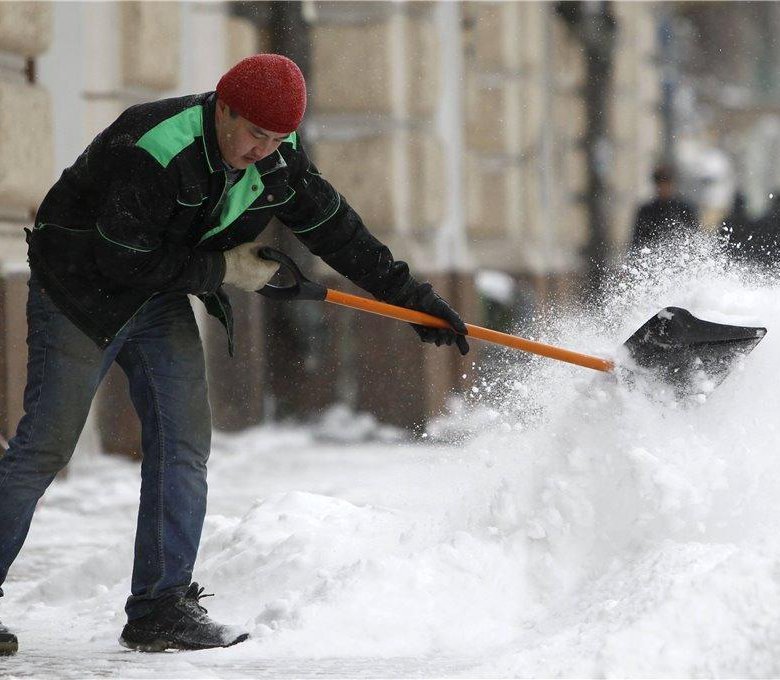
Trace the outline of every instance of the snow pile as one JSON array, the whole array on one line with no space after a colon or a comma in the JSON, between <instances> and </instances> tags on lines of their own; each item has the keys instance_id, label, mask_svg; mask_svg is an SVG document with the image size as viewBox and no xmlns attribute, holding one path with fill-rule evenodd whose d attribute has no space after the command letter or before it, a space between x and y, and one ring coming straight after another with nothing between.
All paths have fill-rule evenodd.
<instances>
[{"instance_id":1,"label":"snow pile","mask_svg":"<svg viewBox=\"0 0 780 680\"><path fill-rule=\"evenodd\" d=\"M408 433L399 428L379 423L372 414L365 412L355 412L344 404L336 404L325 411L313 428L314 436L320 441L347 443L351 444L370 441L395 442L400 442L408 438Z\"/></svg>"},{"instance_id":2,"label":"snow pile","mask_svg":"<svg viewBox=\"0 0 780 680\"><path fill-rule=\"evenodd\" d=\"M547 360L521 360L508 353L506 363L480 374L476 392L453 406L452 425L441 419L431 431L456 431L465 422L477 431L457 444L422 445L365 441L377 428L369 422L353 438L360 446L318 442L316 430L264 427L233 436L217 435L210 470L210 509L195 578L219 595L206 603L215 617L247 626L253 639L220 657L210 653L202 659L383 658L468 658L463 674L473 676L770 676L780 674L780 526L775 500L780 489L774 375L780 363L780 292L774 283L728 266L704 239L645 254L615 275L607 305L601 310L555 317L539 324L538 337L606 357L659 308L674 304L712 321L769 327L769 335L719 388L690 404L661 392L629 388L613 377ZM40 551L67 526L85 525L62 540L77 545L69 563L48 569L10 599L2 614L30 637L41 626L75 622L68 634L108 646L118 631L128 580L137 482L128 463L102 461L91 470L55 487L33 532L27 566L42 560ZM322 423L338 424L343 415L334 411ZM174 676L179 672L172 661L160 674Z\"/></svg>"},{"instance_id":3,"label":"snow pile","mask_svg":"<svg viewBox=\"0 0 780 680\"><path fill-rule=\"evenodd\" d=\"M603 352L595 338L600 328L612 329L615 340L626 337L663 305L684 306L702 318L741 325L766 325L771 333L732 376L710 395L701 395L698 405L678 403L665 394L629 391L602 375L585 379L567 399L563 392L572 388L559 366L540 367L535 376L548 375L521 399L546 403L543 422L517 441L514 451L526 463L518 473L532 486L528 495L514 496L515 483L506 482L513 497L511 512L498 514L504 533L523 532L528 539L528 569L523 576L544 604L544 615L532 621L534 632L521 636L517 651L509 654L500 669L511 674L640 675L776 675L779 671L780 614L773 605L780 589L780 547L775 499L780 488L780 468L776 456L777 428L773 402L773 369L780 359L772 330L780 327L777 287L751 273L731 269L701 240L661 253L649 252L625 269L604 314L595 316L571 344ZM570 330L578 326L569 319L561 325Z\"/></svg>"},{"instance_id":4,"label":"snow pile","mask_svg":"<svg viewBox=\"0 0 780 680\"><path fill-rule=\"evenodd\" d=\"M501 597L521 598L521 584L502 558L502 547L465 532L439 538L415 529L415 518L384 508L357 506L342 500L298 492L275 495L260 502L238 522L221 527L204 545L201 571L211 583L242 583L242 591L259 594L256 602L237 604L233 610L251 618L250 627L255 637L263 642L265 654L384 656L423 655L443 647L450 652L480 649L509 641L516 609L501 607ZM486 577L503 587L491 593L485 586ZM475 628L474 624L494 618L489 627Z\"/></svg>"}]
</instances>

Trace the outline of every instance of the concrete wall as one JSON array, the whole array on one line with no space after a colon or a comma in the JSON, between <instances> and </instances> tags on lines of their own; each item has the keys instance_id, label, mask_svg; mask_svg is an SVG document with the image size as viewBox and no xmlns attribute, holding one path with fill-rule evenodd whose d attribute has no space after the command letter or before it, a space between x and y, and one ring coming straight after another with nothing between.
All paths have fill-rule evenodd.
<instances>
[{"instance_id":1,"label":"concrete wall","mask_svg":"<svg viewBox=\"0 0 780 680\"><path fill-rule=\"evenodd\" d=\"M662 92L657 56L655 11L651 3L615 3L614 7L620 27L614 73L614 93L611 127L613 136L612 169L609 179L613 191L612 214L613 239L619 253L622 246L630 240L638 199L646 200L652 195L651 172L658 161L662 143L662 131L660 113Z\"/></svg>"},{"instance_id":2,"label":"concrete wall","mask_svg":"<svg viewBox=\"0 0 780 680\"><path fill-rule=\"evenodd\" d=\"M14 430L21 413L21 403L24 381L26 323L24 311L27 278L26 257L22 227L27 223L48 187L53 175L53 159L49 152L53 145L52 114L52 101L48 92L34 82L35 59L50 46L52 38L52 5L5 1L0 4L0 250L0 431L7 439Z\"/></svg>"},{"instance_id":3,"label":"concrete wall","mask_svg":"<svg viewBox=\"0 0 780 680\"><path fill-rule=\"evenodd\" d=\"M566 294L579 281L581 248L586 238L583 78L584 56L556 15L553 2L316 2L303 5L310 32L310 104L303 130L308 149L323 172L359 212L368 226L423 279L430 279L472 322L481 322L483 306L473 280L479 269L497 269L515 276L532 304ZM19 334L24 302L25 250L22 231L49 185L95 135L129 105L152 99L212 89L222 73L240 58L271 45L267 22L229 16L226 5L218 2L37 3L7 2L0 4L0 263L4 272L0 294L0 322L6 330L0 341L0 429L9 434L18 418L19 376L24 360ZM196 308L203 330L212 387L215 424L232 430L272 416L286 403L292 413L312 416L337 398L376 412L382 419L409 426L437 412L448 394L461 388L462 368L480 357L478 349L465 362L454 353L423 348L405 326L319 306L300 307L280 325L276 313L255 296L237 296L238 359L227 359L222 332ZM612 171L614 246L623 244L639 188L643 188L660 141L658 76L654 62L654 15L647 3L614 3L620 26L612 126L614 142ZM106 447L135 453L139 439L121 373L113 372L102 389L94 417ZM351 287L320 264L311 273L345 289ZM289 390L292 380L303 380L312 390ZM270 357L284 370L268 371ZM268 15L268 5L259 5L257 17Z\"/></svg>"},{"instance_id":4,"label":"concrete wall","mask_svg":"<svg viewBox=\"0 0 780 680\"><path fill-rule=\"evenodd\" d=\"M422 235L433 231L443 212L444 197L436 171L442 143L436 132L433 121L440 92L437 56L439 50L432 2L397 5L382 2L356 7L346 16L337 3L318 3L316 22L312 28L312 90L310 122L308 128L312 149L321 169L345 195L375 232L393 243L412 232Z\"/></svg>"},{"instance_id":5,"label":"concrete wall","mask_svg":"<svg viewBox=\"0 0 780 680\"><path fill-rule=\"evenodd\" d=\"M584 106L580 95L584 70L583 54L556 17L553 3L472 2L464 5L467 92L466 103L467 150L464 160L468 174L467 225L475 257L480 266L502 269L517 274L576 273L580 266L578 253L584 238L585 217L582 199L586 165L582 145L585 128Z\"/></svg>"},{"instance_id":6,"label":"concrete wall","mask_svg":"<svg viewBox=\"0 0 780 680\"><path fill-rule=\"evenodd\" d=\"M235 61L257 51L257 33L248 21L229 16L223 3L78 3L5 2L0 3L0 218L0 432L8 438L19 420L26 362L25 313L27 269L23 227L30 225L38 204L61 171L71 164L93 137L131 104L156 98L213 89L219 76ZM126 380L120 370L112 370L99 394L89 422L99 429L103 448L132 454L139 449L137 423L126 394ZM229 420L232 406L224 399L225 409L215 408L215 418Z\"/></svg>"}]
</instances>

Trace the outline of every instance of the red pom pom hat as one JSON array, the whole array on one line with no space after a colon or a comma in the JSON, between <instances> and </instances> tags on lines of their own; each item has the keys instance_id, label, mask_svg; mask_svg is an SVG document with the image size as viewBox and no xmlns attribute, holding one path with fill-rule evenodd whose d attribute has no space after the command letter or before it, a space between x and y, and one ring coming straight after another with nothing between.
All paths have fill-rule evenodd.
<instances>
[{"instance_id":1,"label":"red pom pom hat","mask_svg":"<svg viewBox=\"0 0 780 680\"><path fill-rule=\"evenodd\" d=\"M307 99L305 81L299 67L290 59L282 55L266 53L250 56L239 62L223 75L216 87L217 95L234 111L255 125L266 130L280 134L291 133L297 129L305 113Z\"/></svg>"}]
</instances>

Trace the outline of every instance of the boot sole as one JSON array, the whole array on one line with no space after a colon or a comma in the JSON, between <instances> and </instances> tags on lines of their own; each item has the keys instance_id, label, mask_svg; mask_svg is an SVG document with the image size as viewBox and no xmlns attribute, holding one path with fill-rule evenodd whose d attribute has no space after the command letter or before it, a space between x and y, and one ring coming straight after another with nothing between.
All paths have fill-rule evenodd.
<instances>
[{"instance_id":1,"label":"boot sole","mask_svg":"<svg viewBox=\"0 0 780 680\"><path fill-rule=\"evenodd\" d=\"M238 644L247 640L249 636L246 632L229 643L224 645L212 646L207 646L189 645L185 643L159 638L151 638L147 640L130 640L120 637L119 641L121 645L129 649L136 651L151 653L157 653L165 651L169 649L185 651L194 651L208 649L216 649L229 647Z\"/></svg>"},{"instance_id":2,"label":"boot sole","mask_svg":"<svg viewBox=\"0 0 780 680\"><path fill-rule=\"evenodd\" d=\"M121 645L129 649L136 651L153 653L162 652L173 647L173 643L171 641L160 639L155 639L143 642L137 641L130 641L120 637L119 641Z\"/></svg>"}]
</instances>

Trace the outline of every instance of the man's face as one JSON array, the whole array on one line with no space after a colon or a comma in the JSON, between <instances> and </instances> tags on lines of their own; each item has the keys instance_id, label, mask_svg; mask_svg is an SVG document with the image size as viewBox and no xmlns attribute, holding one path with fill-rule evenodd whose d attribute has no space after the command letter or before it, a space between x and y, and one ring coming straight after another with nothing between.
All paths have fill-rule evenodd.
<instances>
[{"instance_id":1,"label":"man's face","mask_svg":"<svg viewBox=\"0 0 780 680\"><path fill-rule=\"evenodd\" d=\"M258 127L237 114L232 114L228 106L218 99L216 110L216 132L220 152L224 161L234 168L239 169L245 169L250 165L272 154L289 135L274 132Z\"/></svg>"}]
</instances>

